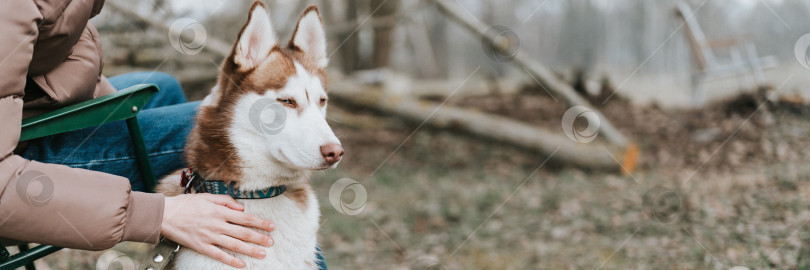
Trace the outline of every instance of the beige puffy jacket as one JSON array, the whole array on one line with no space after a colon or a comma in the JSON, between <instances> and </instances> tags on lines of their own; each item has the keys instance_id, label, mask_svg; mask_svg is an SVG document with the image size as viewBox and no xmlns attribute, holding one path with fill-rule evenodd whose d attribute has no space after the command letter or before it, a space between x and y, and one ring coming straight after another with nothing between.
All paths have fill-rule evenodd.
<instances>
[{"instance_id":1,"label":"beige puffy jacket","mask_svg":"<svg viewBox=\"0 0 810 270\"><path fill-rule=\"evenodd\" d=\"M101 46L97 31L88 21L102 9L104 0L5 0L0 3L0 242L8 244L12 240L56 245L64 247L93 250L107 249L122 241L156 243L159 238L164 199L162 195L133 192L126 178L98 172L26 160L13 153L19 142L21 120L26 117L111 93L115 90L101 74L102 64Z\"/></svg>"}]
</instances>

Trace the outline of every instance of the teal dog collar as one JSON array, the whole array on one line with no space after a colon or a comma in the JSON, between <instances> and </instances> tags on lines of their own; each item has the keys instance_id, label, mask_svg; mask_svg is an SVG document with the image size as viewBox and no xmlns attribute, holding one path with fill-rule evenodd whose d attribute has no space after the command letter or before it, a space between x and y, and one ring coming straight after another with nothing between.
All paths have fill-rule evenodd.
<instances>
[{"instance_id":1,"label":"teal dog collar","mask_svg":"<svg viewBox=\"0 0 810 270\"><path fill-rule=\"evenodd\" d=\"M185 188L185 193L189 193L193 190L197 193L204 193L228 195L235 199L261 199L272 198L281 195L286 191L287 187L286 185L274 186L264 189L243 191L238 188L235 182L230 182L211 180L207 180L203 178L197 173L188 168L189 169L183 171L181 177L181 186Z\"/></svg>"}]
</instances>

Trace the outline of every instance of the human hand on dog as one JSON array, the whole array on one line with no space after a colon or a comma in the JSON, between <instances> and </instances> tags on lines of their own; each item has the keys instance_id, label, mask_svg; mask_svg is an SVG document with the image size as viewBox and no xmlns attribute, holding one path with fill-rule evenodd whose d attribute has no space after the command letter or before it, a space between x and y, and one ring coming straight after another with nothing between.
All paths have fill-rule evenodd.
<instances>
[{"instance_id":1,"label":"human hand on dog","mask_svg":"<svg viewBox=\"0 0 810 270\"><path fill-rule=\"evenodd\" d=\"M273 238L249 228L256 228L270 232L275 229L275 225L271 222L243 212L245 207L229 196L208 194L185 194L174 197L165 197L163 220L161 226L161 234L166 237L188 248L234 267L241 268L245 266L244 261L229 254L220 248L224 248L253 257L261 259L267 255L263 249L248 243L249 242L269 247L273 244Z\"/></svg>"}]
</instances>

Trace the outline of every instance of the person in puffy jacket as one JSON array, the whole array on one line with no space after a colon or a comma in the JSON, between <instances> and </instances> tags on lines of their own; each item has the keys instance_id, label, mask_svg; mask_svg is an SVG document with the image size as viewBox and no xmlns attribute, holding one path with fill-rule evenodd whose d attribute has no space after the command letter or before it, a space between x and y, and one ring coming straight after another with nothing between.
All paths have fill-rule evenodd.
<instances>
[{"instance_id":1,"label":"person in puffy jacket","mask_svg":"<svg viewBox=\"0 0 810 270\"><path fill-rule=\"evenodd\" d=\"M243 267L244 262L225 252L226 249L259 258L264 257L263 251L255 245L272 246L272 238L253 229L273 231L273 223L242 212L243 207L230 197L222 195L196 194L166 198L162 195L140 192L142 185L126 126L122 121L23 142L19 142L22 119L73 104L102 96L138 83L155 83L161 89L138 114L156 174L160 176L183 167L182 153L187 135L192 126L198 103L187 103L179 85L171 76L156 71L121 75L107 79L102 74L102 52L98 32L88 20L101 11L104 0L9 0L0 2L0 75L0 211L0 243L7 245L22 242L41 243L76 249L99 250L107 249L122 241L156 243L161 235L232 266Z\"/></svg>"}]
</instances>

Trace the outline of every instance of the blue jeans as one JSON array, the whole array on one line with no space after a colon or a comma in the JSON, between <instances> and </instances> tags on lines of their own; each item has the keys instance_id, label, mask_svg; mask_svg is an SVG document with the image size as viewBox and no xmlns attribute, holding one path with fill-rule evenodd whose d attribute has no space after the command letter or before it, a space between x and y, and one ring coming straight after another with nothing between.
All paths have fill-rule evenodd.
<instances>
[{"instance_id":1,"label":"blue jeans","mask_svg":"<svg viewBox=\"0 0 810 270\"><path fill-rule=\"evenodd\" d=\"M192 127L199 102L187 103L180 84L171 75L157 72L137 72L109 78L110 83L119 90L139 83L150 83L158 85L160 91L154 95L138 114L138 118L147 149L155 174L158 179L176 170L184 167L183 152L188 134ZM32 140L21 155L25 158L42 162L61 164L72 167L104 172L129 178L133 190L143 191L144 187L141 175L136 164L136 158L125 121L117 121L97 126Z\"/></svg>"},{"instance_id":2,"label":"blue jeans","mask_svg":"<svg viewBox=\"0 0 810 270\"><path fill-rule=\"evenodd\" d=\"M160 91L153 96L138 114L138 119L155 175L157 179L186 166L183 155L187 137L193 125L199 102L187 102L179 82L169 74L158 72L135 72L109 78L110 83L119 90L136 84L147 83L157 85ZM31 140L21 156L27 159L48 163L62 164L72 167L104 172L128 178L134 191L144 191L143 179L137 165L132 143L125 121L117 121L102 125ZM320 269L327 269L320 248L317 257L320 261Z\"/></svg>"}]
</instances>

